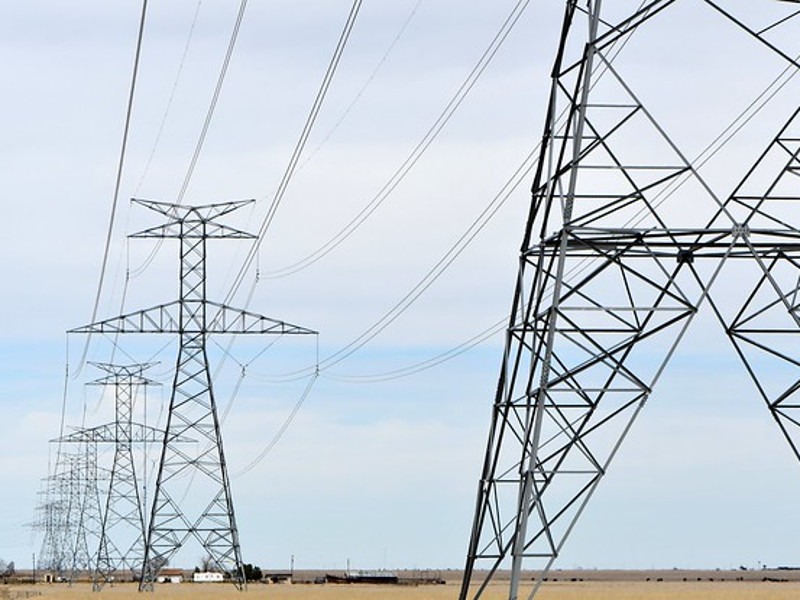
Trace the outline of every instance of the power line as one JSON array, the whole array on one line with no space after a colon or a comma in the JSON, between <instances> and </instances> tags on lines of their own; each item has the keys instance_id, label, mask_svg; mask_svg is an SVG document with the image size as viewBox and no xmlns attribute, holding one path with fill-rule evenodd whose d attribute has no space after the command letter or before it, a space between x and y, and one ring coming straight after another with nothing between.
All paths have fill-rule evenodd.
<instances>
[{"instance_id":1,"label":"power line","mask_svg":"<svg viewBox=\"0 0 800 600\"><path fill-rule=\"evenodd\" d=\"M227 48L212 96L193 154L176 200L176 204L180 205L183 201L204 145L207 134L211 124L227 73L247 6L247 0L241 0ZM162 132L184 63L194 30L201 3L198 2L190 31L190 35L184 50L179 69L158 134L155 144L157 144ZM142 273L153 261L163 245L163 240L159 240L153 247L143 263L132 272L135 277ZM145 173L155 150L155 146L145 169ZM122 303L124 306L124 294Z\"/></svg>"},{"instance_id":2,"label":"power line","mask_svg":"<svg viewBox=\"0 0 800 600\"><path fill-rule=\"evenodd\" d=\"M168 100L166 104L156 136L154 140L152 148L133 195L137 196L146 178L154 158L165 128L175 97L182 75L189 49L194 36L195 29L202 4L202 0L198 0L193 16L186 42L183 51Z\"/></svg>"},{"instance_id":3,"label":"power line","mask_svg":"<svg viewBox=\"0 0 800 600\"><path fill-rule=\"evenodd\" d=\"M229 42L220 72L218 75L216 86L205 118L204 123L185 177L177 198L177 204L182 203L204 144L222 89L230 62L232 57L247 5L247 0L241 0L231 36Z\"/></svg>"},{"instance_id":4,"label":"power line","mask_svg":"<svg viewBox=\"0 0 800 600\"><path fill-rule=\"evenodd\" d=\"M373 339L416 302L423 293L432 286L473 241L494 217L528 175L535 164L539 146L537 146L523 160L488 204L444 254L423 276L414 287L410 290L373 324L350 342L314 365L265 379L287 382L304 378L314 371L324 372L344 360ZM354 379L359 376L333 374L330 378ZM471 337L467 342L461 344L443 354L449 354L476 339ZM396 371L412 371L421 365L416 364ZM381 377L385 374L363 376L368 379L372 377ZM478 337L486 333L481 331Z\"/></svg>"},{"instance_id":5,"label":"power line","mask_svg":"<svg viewBox=\"0 0 800 600\"><path fill-rule=\"evenodd\" d=\"M283 423L276 433L269 442L255 458L244 467L230 476L232 477L238 477L246 474L258 465L277 444L291 425L293 421L309 395L318 376L316 372L309 380L300 397Z\"/></svg>"},{"instance_id":6,"label":"power line","mask_svg":"<svg viewBox=\"0 0 800 600\"><path fill-rule=\"evenodd\" d=\"M279 185L261 225L256 240L251 247L238 274L224 302L229 303L242 284L247 272L252 265L267 231L285 194L306 143L317 117L350 36L361 6L362 0L355 0L350 10L344 27L341 33L334 52L301 133Z\"/></svg>"},{"instance_id":7,"label":"power line","mask_svg":"<svg viewBox=\"0 0 800 600\"><path fill-rule=\"evenodd\" d=\"M352 341L320 362L320 369L325 370L344 360L379 334L409 308L444 272L486 226L524 180L535 165L536 150L532 150L525 158L491 201L460 237L410 291L408 292L379 319Z\"/></svg>"},{"instance_id":8,"label":"power line","mask_svg":"<svg viewBox=\"0 0 800 600\"><path fill-rule=\"evenodd\" d=\"M133 70L131 78L124 126L111 210L97 289L90 322L96 321L103 290L115 220L129 134L134 99L147 13L147 0L143 0L136 45ZM87 335L82 355L77 368L76 377L80 372L87 356L92 335Z\"/></svg>"},{"instance_id":9,"label":"power line","mask_svg":"<svg viewBox=\"0 0 800 600\"><path fill-rule=\"evenodd\" d=\"M323 374L325 378L343 382L356 383L376 383L411 376L432 368L449 361L459 356L477 346L501 332L507 327L508 318L505 317L462 343L428 359L400 368L378 373L359 375L338 374L327 372Z\"/></svg>"},{"instance_id":10,"label":"power line","mask_svg":"<svg viewBox=\"0 0 800 600\"><path fill-rule=\"evenodd\" d=\"M415 16L423 0L418 0L415 4L390 44L372 71L341 115L316 147L311 151L303 162L298 168L298 171L302 170L313 158L344 122L363 95L366 90L376 77Z\"/></svg>"},{"instance_id":11,"label":"power line","mask_svg":"<svg viewBox=\"0 0 800 600\"><path fill-rule=\"evenodd\" d=\"M428 360L384 373L361 375L340 375L327 373L328 369L343 360L362 347L381 332L414 302L444 271L472 240L485 223L470 235L470 231L477 226L480 220L501 195L501 191L479 217L447 252L443 258L426 274L414 288L370 327L348 344L321 361L317 368L328 378L342 381L361 382L381 381L411 375L445 361L457 356L459 352L450 357L450 352L457 351L463 344L429 360L435 364L428 366ZM701 166L707 162L741 130L756 114L762 110L789 81L798 73L791 65L785 68L700 154L694 162ZM677 190L677 187L666 193L656 205L660 205ZM588 265L575 265L572 271L573 277ZM520 172L521 167L505 185L504 190ZM299 376L308 369L287 375ZM457 250L458 244L463 242L463 246ZM533 152L525 160L531 160ZM509 192L518 185L519 180ZM531 171L529 166L525 173Z\"/></svg>"},{"instance_id":12,"label":"power line","mask_svg":"<svg viewBox=\"0 0 800 600\"><path fill-rule=\"evenodd\" d=\"M492 60L529 4L529 0L519 0L513 8L477 62L451 98L445 107L417 144L378 192L369 201L345 226L327 241L306 257L283 268L264 274L268 278L277 278L291 275L312 265L328 254L348 238L381 206L417 163L458 109Z\"/></svg>"}]
</instances>

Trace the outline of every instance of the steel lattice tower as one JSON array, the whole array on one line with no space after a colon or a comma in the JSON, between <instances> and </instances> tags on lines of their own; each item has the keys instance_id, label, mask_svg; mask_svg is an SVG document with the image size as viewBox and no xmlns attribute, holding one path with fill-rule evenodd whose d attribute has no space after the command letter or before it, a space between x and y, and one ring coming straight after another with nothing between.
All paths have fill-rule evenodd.
<instances>
[{"instance_id":1,"label":"steel lattice tower","mask_svg":"<svg viewBox=\"0 0 800 600\"><path fill-rule=\"evenodd\" d=\"M66 474L62 473L58 468L64 463L59 455L56 471L45 479L45 489L40 493L43 499L37 507L40 515L35 526L43 531L43 537L39 562L41 567L45 570L51 571L57 576L63 576L68 562L69 552L64 546L64 535L69 525L67 518L67 508L69 500L69 482Z\"/></svg>"},{"instance_id":2,"label":"steel lattice tower","mask_svg":"<svg viewBox=\"0 0 800 600\"><path fill-rule=\"evenodd\" d=\"M598 485L699 308L708 306L724 329L769 410L800 460L800 379L797 373L800 357L796 336L800 329L800 229L795 225L800 204L800 119L796 112L730 196L720 196L706 183L640 101L614 65L630 36L675 2L666 0L621 5L634 7L626 14L610 16L601 10L601 0L567 0L552 78L547 117L533 186L530 213L522 243L517 280L480 482L460 599L480 597L500 569L511 568L508 599L534 595ZM756 31L708 0L703 3L798 68L798 64L763 37L771 26ZM712 294L712 284L731 275L744 282L738 297L727 292L723 302ZM662 203L678 193L689 199L691 210L667 210ZM536 569L534 583L523 583L523 569Z\"/></svg>"},{"instance_id":3,"label":"steel lattice tower","mask_svg":"<svg viewBox=\"0 0 800 600\"><path fill-rule=\"evenodd\" d=\"M92 572L93 589L98 592L121 569L127 569L133 578L138 578L144 554L145 524L133 453L133 444L159 443L163 441L164 431L132 421L135 391L138 387L156 384L142 376L143 371L152 365L116 365L104 363L91 363L109 374L88 384L113 386L115 390L115 422L76 430L53 441L62 444L76 444L83 452L62 452L59 462L65 472L57 478L64 482L60 489L64 514L58 548L72 561L72 580L81 568ZM97 444L114 444L114 452L111 470L102 470L103 478L99 477ZM104 496L97 484L106 479L110 482ZM191 438L176 438L175 443L190 443Z\"/></svg>"},{"instance_id":4,"label":"steel lattice tower","mask_svg":"<svg viewBox=\"0 0 800 600\"><path fill-rule=\"evenodd\" d=\"M83 447L83 451L76 454L77 461L72 465L72 473L70 494L72 509L68 513L68 519L72 520L75 512L77 512L76 532L72 554L72 565L70 583L76 581L80 572L90 573L93 567L93 549L98 540L98 534L100 530L101 514L100 500L97 444L91 440L85 440L79 445Z\"/></svg>"},{"instance_id":5,"label":"steel lattice tower","mask_svg":"<svg viewBox=\"0 0 800 600\"><path fill-rule=\"evenodd\" d=\"M76 450L69 452L59 450L55 473L49 477L45 503L43 507L45 532L40 562L46 569L54 571L56 577L64 577L69 570L68 581L73 582L81 571L89 572L92 568L92 554L90 549L97 538L101 516L98 483L100 479L97 463L97 445L90 439L70 440L80 442Z\"/></svg>"},{"instance_id":6,"label":"steel lattice tower","mask_svg":"<svg viewBox=\"0 0 800 600\"><path fill-rule=\"evenodd\" d=\"M98 591L107 583L114 581L117 572L125 569L134 580L139 578L144 554L145 522L139 483L137 477L133 449L133 443L159 442L164 433L152 427L134 423L133 418L134 400L139 387L156 384L142 375L151 364L120 365L93 363L108 374L90 384L113 387L115 399L115 419L112 424L95 428L96 436L100 441L114 443L114 453L100 531L93 580L93 590Z\"/></svg>"},{"instance_id":7,"label":"steel lattice tower","mask_svg":"<svg viewBox=\"0 0 800 600\"><path fill-rule=\"evenodd\" d=\"M60 496L57 492L56 481L52 475L44 480L45 488L39 492L40 500L36 507L37 516L32 525L34 530L41 531L43 535L41 548L39 554L39 564L42 569L60 573L62 569L60 562L61 552L59 547L57 534L63 521L62 514L62 504Z\"/></svg>"},{"instance_id":8,"label":"steel lattice tower","mask_svg":"<svg viewBox=\"0 0 800 600\"><path fill-rule=\"evenodd\" d=\"M135 238L174 238L180 241L180 296L176 301L88 325L74 331L86 333L167 333L179 335L180 343L146 543L141 590L152 590L158 572L190 537L194 537L206 551L216 568L229 573L237 587L244 587L245 581L237 528L205 342L210 334L316 334L314 331L207 300L206 292L206 247L208 239L254 239L252 235L219 223L217 219L253 201L237 201L199 206L185 206L146 200L133 201L168 218L168 223L131 235ZM175 443L182 436L196 437L199 443L197 455L192 455Z\"/></svg>"}]
</instances>

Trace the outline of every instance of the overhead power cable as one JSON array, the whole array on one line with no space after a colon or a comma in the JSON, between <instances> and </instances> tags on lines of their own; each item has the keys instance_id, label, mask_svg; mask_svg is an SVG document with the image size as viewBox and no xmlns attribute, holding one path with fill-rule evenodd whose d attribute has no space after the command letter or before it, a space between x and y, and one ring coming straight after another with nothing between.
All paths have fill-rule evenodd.
<instances>
[{"instance_id":1,"label":"overhead power cable","mask_svg":"<svg viewBox=\"0 0 800 600\"><path fill-rule=\"evenodd\" d=\"M309 152L305 160L299 165L297 170L301 171L313 158L338 129L343 123L365 92L368 87L372 83L405 32L418 10L423 0L418 0L415 4L390 44L372 71L353 98L334 124L314 149Z\"/></svg>"},{"instance_id":2,"label":"overhead power cable","mask_svg":"<svg viewBox=\"0 0 800 600\"><path fill-rule=\"evenodd\" d=\"M290 413L274 436L257 456L243 468L231 476L236 477L246 474L259 464L280 440L302 407L322 371L342 361L376 336L415 302L423 292L430 287L485 227L511 195L526 178L535 164L536 149L529 153L511 177L456 242L411 291L375 324L355 340L313 367L288 374L283 380L292 381L311 376L306 387ZM507 319L503 318L500 322L494 324L459 345L425 361L406 367L383 373L360 377L340 374L326 375L331 379L350 382L371 383L409 376L431 368L456 357L475 347L504 329Z\"/></svg>"},{"instance_id":3,"label":"overhead power cable","mask_svg":"<svg viewBox=\"0 0 800 600\"><path fill-rule=\"evenodd\" d=\"M177 204L181 204L183 200L192 177L206 138L222 89L236 43L247 6L248 0L241 0L237 15L223 62L222 66L218 75L217 81L198 141L197 141L191 161L179 193L177 197Z\"/></svg>"},{"instance_id":4,"label":"overhead power cable","mask_svg":"<svg viewBox=\"0 0 800 600\"><path fill-rule=\"evenodd\" d=\"M423 371L425 362L384 373L362 375L342 375L330 374L326 372L330 367L344 359L371 340L395 319L400 313L394 315L395 310L405 311L408 306L400 310L402 302L414 296L416 290L434 273L431 269L416 287L374 324L350 343L321 361L318 367L326 377L350 381L382 381L388 378L404 376L403 373L414 374L420 366ZM725 129L698 156L691 164L702 166L740 131L744 125L766 106L789 81L798 73L791 65L785 68ZM589 264L577 264L573 269L573 276L577 276ZM667 193L668 197L677 190L673 189ZM621 51L621 47L615 51L614 57ZM432 281L421 290L420 294L430 285ZM659 204L665 201L666 197L659 199ZM446 256L437 265L437 267L445 260ZM449 250L448 254L454 250L455 246ZM300 375L299 371L290 375ZM308 373L310 368L302 371ZM465 233L460 240L464 240ZM451 260L442 270L452 262ZM474 227L476 222L469 227Z\"/></svg>"},{"instance_id":5,"label":"overhead power cable","mask_svg":"<svg viewBox=\"0 0 800 600\"><path fill-rule=\"evenodd\" d=\"M258 255L258 246L270 224L287 188L323 103L361 7L362 0L355 0L352 6L340 37L298 141L295 147L283 177L262 224L258 237L246 259L232 288L225 300L226 304L230 302L244 279L248 269ZM274 439L243 472L254 468L278 441L288 427L310 391L317 374L315 374L293 411ZM227 415L238 393L241 378L223 413ZM232 340L224 350L223 363L229 357ZM249 306L253 291L252 289L244 307Z\"/></svg>"},{"instance_id":6,"label":"overhead power cable","mask_svg":"<svg viewBox=\"0 0 800 600\"><path fill-rule=\"evenodd\" d=\"M147 12L147 0L143 0L136 45L133 69L130 82L127 106L117 170L113 197L100 272L90 323L96 322L104 285L117 210L118 201L124 167L138 73ZM92 335L88 333L81 358L76 369L76 377L80 372L87 357Z\"/></svg>"},{"instance_id":7,"label":"overhead power cable","mask_svg":"<svg viewBox=\"0 0 800 600\"><path fill-rule=\"evenodd\" d=\"M508 326L508 316L503 318L465 341L431 358L403 367L379 373L356 375L341 374L329 372L322 373L324 377L333 380L352 383L377 383L414 375L437 366L455 358L477 346L501 332Z\"/></svg>"},{"instance_id":8,"label":"overhead power cable","mask_svg":"<svg viewBox=\"0 0 800 600\"><path fill-rule=\"evenodd\" d=\"M216 84L192 158L176 201L180 205L183 200L204 144L221 92L236 43L247 5L247 0L241 0L224 59L218 75ZM154 145L142 176L138 184L140 187L150 165L163 130L178 84L195 28L202 2L199 0L194 13L188 38L181 59L179 67ZM164 242L164 238L159 238L142 264L131 272L130 268L126 269L126 273L120 301L120 313L124 311L130 279L139 275L152 263ZM116 351L119 347L117 343L118 334L114 336L111 362ZM92 323L96 318L94 314Z\"/></svg>"},{"instance_id":9,"label":"overhead power cable","mask_svg":"<svg viewBox=\"0 0 800 600\"><path fill-rule=\"evenodd\" d=\"M327 93L350 36L361 6L361 0L354 0L316 96L310 111L275 195L263 221L257 238L247 255L224 302L229 305L243 282L248 270L258 258L258 252L260 244L281 202L293 174L297 167L299 160ZM259 279L258 270L244 305L245 309L249 306ZM227 347L228 352L236 337L234 335ZM229 356L227 352L223 357L223 364ZM231 397L228 406L233 403L235 398ZM315 364L312 373L318 368Z\"/></svg>"},{"instance_id":10,"label":"overhead power cable","mask_svg":"<svg viewBox=\"0 0 800 600\"><path fill-rule=\"evenodd\" d=\"M442 275L473 241L517 189L526 179L535 165L539 149L538 145L529 153L488 204L444 254L426 273L414 287L410 290L372 325L349 343L318 362L317 364L269 378L270 380L293 381L307 376L316 371L324 372L344 360L373 339L409 308ZM418 365L413 365L408 369L413 370ZM462 343L454 349L461 348ZM341 377L354 378L346 375Z\"/></svg>"},{"instance_id":11,"label":"overhead power cable","mask_svg":"<svg viewBox=\"0 0 800 600\"><path fill-rule=\"evenodd\" d=\"M255 241L252 245L239 272L236 277L228 294L225 303L230 303L242 284L257 255L266 233L269 228L282 201L293 175L334 76L360 10L362 0L354 0L346 21L327 69L308 116L281 180L261 225Z\"/></svg>"},{"instance_id":12,"label":"overhead power cable","mask_svg":"<svg viewBox=\"0 0 800 600\"><path fill-rule=\"evenodd\" d=\"M443 110L409 154L381 188L357 214L339 231L326 242L306 257L290 265L264 274L268 278L277 278L291 275L312 265L332 251L348 238L382 205L395 189L405 178L447 124L493 59L529 4L529 0L519 0L515 5L472 69L451 98Z\"/></svg>"},{"instance_id":13,"label":"overhead power cable","mask_svg":"<svg viewBox=\"0 0 800 600\"><path fill-rule=\"evenodd\" d=\"M533 150L526 157L492 200L459 238L424 276L421 280L378 320L347 345L320 361L319 369L326 370L342 361L362 347L386 328L410 307L446 270L474 239L526 178L536 164L535 158L537 151Z\"/></svg>"},{"instance_id":14,"label":"overhead power cable","mask_svg":"<svg viewBox=\"0 0 800 600\"><path fill-rule=\"evenodd\" d=\"M298 400L281 426L269 442L254 459L241 469L232 474L231 477L238 477L246 474L258 465L277 444L291 425L294 419L300 410L311 391L317 379L317 374L314 374L309 380L306 386Z\"/></svg>"},{"instance_id":15,"label":"overhead power cable","mask_svg":"<svg viewBox=\"0 0 800 600\"><path fill-rule=\"evenodd\" d=\"M217 80L193 154L180 189L176 197L175 204L182 204L189 186L206 139L225 80L247 6L248 0L241 0L237 14L220 71L217 76ZM176 79L156 141L156 145L161 134L178 81L195 26L200 6L199 2L194 15L189 38L187 42ZM141 265L133 270L132 276L137 277L152 263L164 243L164 238L159 238Z\"/></svg>"},{"instance_id":16,"label":"overhead power cable","mask_svg":"<svg viewBox=\"0 0 800 600\"><path fill-rule=\"evenodd\" d=\"M442 363L461 354L502 330L506 319L504 319L452 349L437 356L417 364L394 370L370 375L347 375L330 373L325 376L335 380L355 382L378 382L414 374ZM753 115L766 105L779 90L772 91L765 100L764 98L769 89L777 84L784 71L755 101L719 136L698 156L701 166L705 162L733 137ZM347 357L374 337L384 326L377 331L362 343L360 337L352 343L331 356L320 364L322 369L326 369ZM302 404L314 380L312 380L288 419L281 428L278 435L262 454L237 475L243 474L253 468L274 445L289 425ZM389 318L393 310L383 317L390 319L386 325L397 317ZM778 89L782 88L788 81L778 84ZM753 109L753 114L745 118L745 115ZM719 146L715 150L711 150L718 142ZM711 155L702 158L709 150ZM332 362L327 362L334 357L338 357ZM754 108L760 100L761 104ZM744 117L744 121L736 125ZM382 318L376 325L383 322ZM787 78L792 79L793 74Z\"/></svg>"},{"instance_id":17,"label":"overhead power cable","mask_svg":"<svg viewBox=\"0 0 800 600\"><path fill-rule=\"evenodd\" d=\"M187 38L178 67L169 97L166 104L151 150L146 163L133 194L136 198L147 176L158 148L167 123L182 75L188 54L193 38L202 4L202 0L198 0L189 29Z\"/></svg>"}]
</instances>

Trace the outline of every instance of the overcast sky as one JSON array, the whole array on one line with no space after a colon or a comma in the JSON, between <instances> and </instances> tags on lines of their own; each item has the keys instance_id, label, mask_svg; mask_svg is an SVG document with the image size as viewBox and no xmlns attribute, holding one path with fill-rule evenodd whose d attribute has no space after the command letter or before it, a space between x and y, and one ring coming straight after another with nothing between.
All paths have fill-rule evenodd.
<instances>
[{"instance_id":1,"label":"overcast sky","mask_svg":"<svg viewBox=\"0 0 800 600\"><path fill-rule=\"evenodd\" d=\"M512 1L399 0L365 3L297 170L258 254L258 276L252 270L232 304L320 331L319 339L281 339L265 353L260 340L237 340L219 372L218 398L226 416L223 431L245 561L272 568L297 568L398 567L459 568L463 563L502 348L500 335L430 370L377 382L352 380L410 367L456 347L508 315L527 206L529 176L453 264L410 309L356 353L324 370L279 444L246 474L237 475L258 456L285 422L309 380L281 376L326 360L370 328L413 288L481 214L539 141L559 21L559 2L532 2L451 120L385 202L343 243L310 267L283 277L273 276L318 250L377 195L435 122L512 10ZM0 5L0 147L2 214L0 222L0 399L5 417L0 425L0 463L6 482L0 495L0 558L28 566L41 541L29 528L64 402L67 426L108 422L113 400L85 382L101 376L81 360L85 339L64 331L89 322L108 228L140 10L139 2L36 1ZM800 470L712 319L700 316L587 511L557 567L718 567L796 564ZM127 235L160 222L158 216L129 203L131 197L176 201L205 118L236 15L236 2L150 1L121 189L99 317L109 317L177 298L177 247L145 240L127 240ZM227 222L257 232L288 162L348 12L350 2L250 1L206 141L184 199L191 204L251 198L258 201ZM700 1L683 0L638 32L619 58L619 70L688 157L697 156L786 66ZM792 79L703 172L725 196L796 106L800 84ZM152 375L167 384L177 348L167 337L125 336L115 360L160 361ZM210 298L224 300L249 242L211 242ZM756 27L792 10L790 3L741 1L724 3ZM148 392L148 422L157 422L170 393L166 385ZM788 54L800 53L794 22L771 33ZM87 359L109 361L112 345L96 338ZM189 548L180 561L194 565L202 551ZM610 6L622 13L634 3Z\"/></svg>"}]
</instances>

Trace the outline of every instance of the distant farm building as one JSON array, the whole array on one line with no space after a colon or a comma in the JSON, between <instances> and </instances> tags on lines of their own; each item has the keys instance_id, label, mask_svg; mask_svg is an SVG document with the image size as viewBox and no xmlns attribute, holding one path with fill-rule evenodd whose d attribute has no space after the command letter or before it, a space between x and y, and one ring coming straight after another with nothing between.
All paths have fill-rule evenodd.
<instances>
[{"instance_id":1,"label":"distant farm building","mask_svg":"<svg viewBox=\"0 0 800 600\"><path fill-rule=\"evenodd\" d=\"M162 569L159 573L157 579L157 583L182 583L184 577L184 573L182 569Z\"/></svg>"},{"instance_id":2,"label":"distant farm building","mask_svg":"<svg viewBox=\"0 0 800 600\"><path fill-rule=\"evenodd\" d=\"M193 575L193 583L216 583L223 582L224 578L223 574L219 572L195 572Z\"/></svg>"},{"instance_id":3,"label":"distant farm building","mask_svg":"<svg viewBox=\"0 0 800 600\"><path fill-rule=\"evenodd\" d=\"M397 584L399 580L398 574L388 571L381 571L362 571L348 572L341 576L326 574L325 579L327 583L341 583L345 584L356 583L381 584Z\"/></svg>"},{"instance_id":4,"label":"distant farm building","mask_svg":"<svg viewBox=\"0 0 800 600\"><path fill-rule=\"evenodd\" d=\"M264 572L262 580L263 583L276 584L293 583L293 572Z\"/></svg>"}]
</instances>

